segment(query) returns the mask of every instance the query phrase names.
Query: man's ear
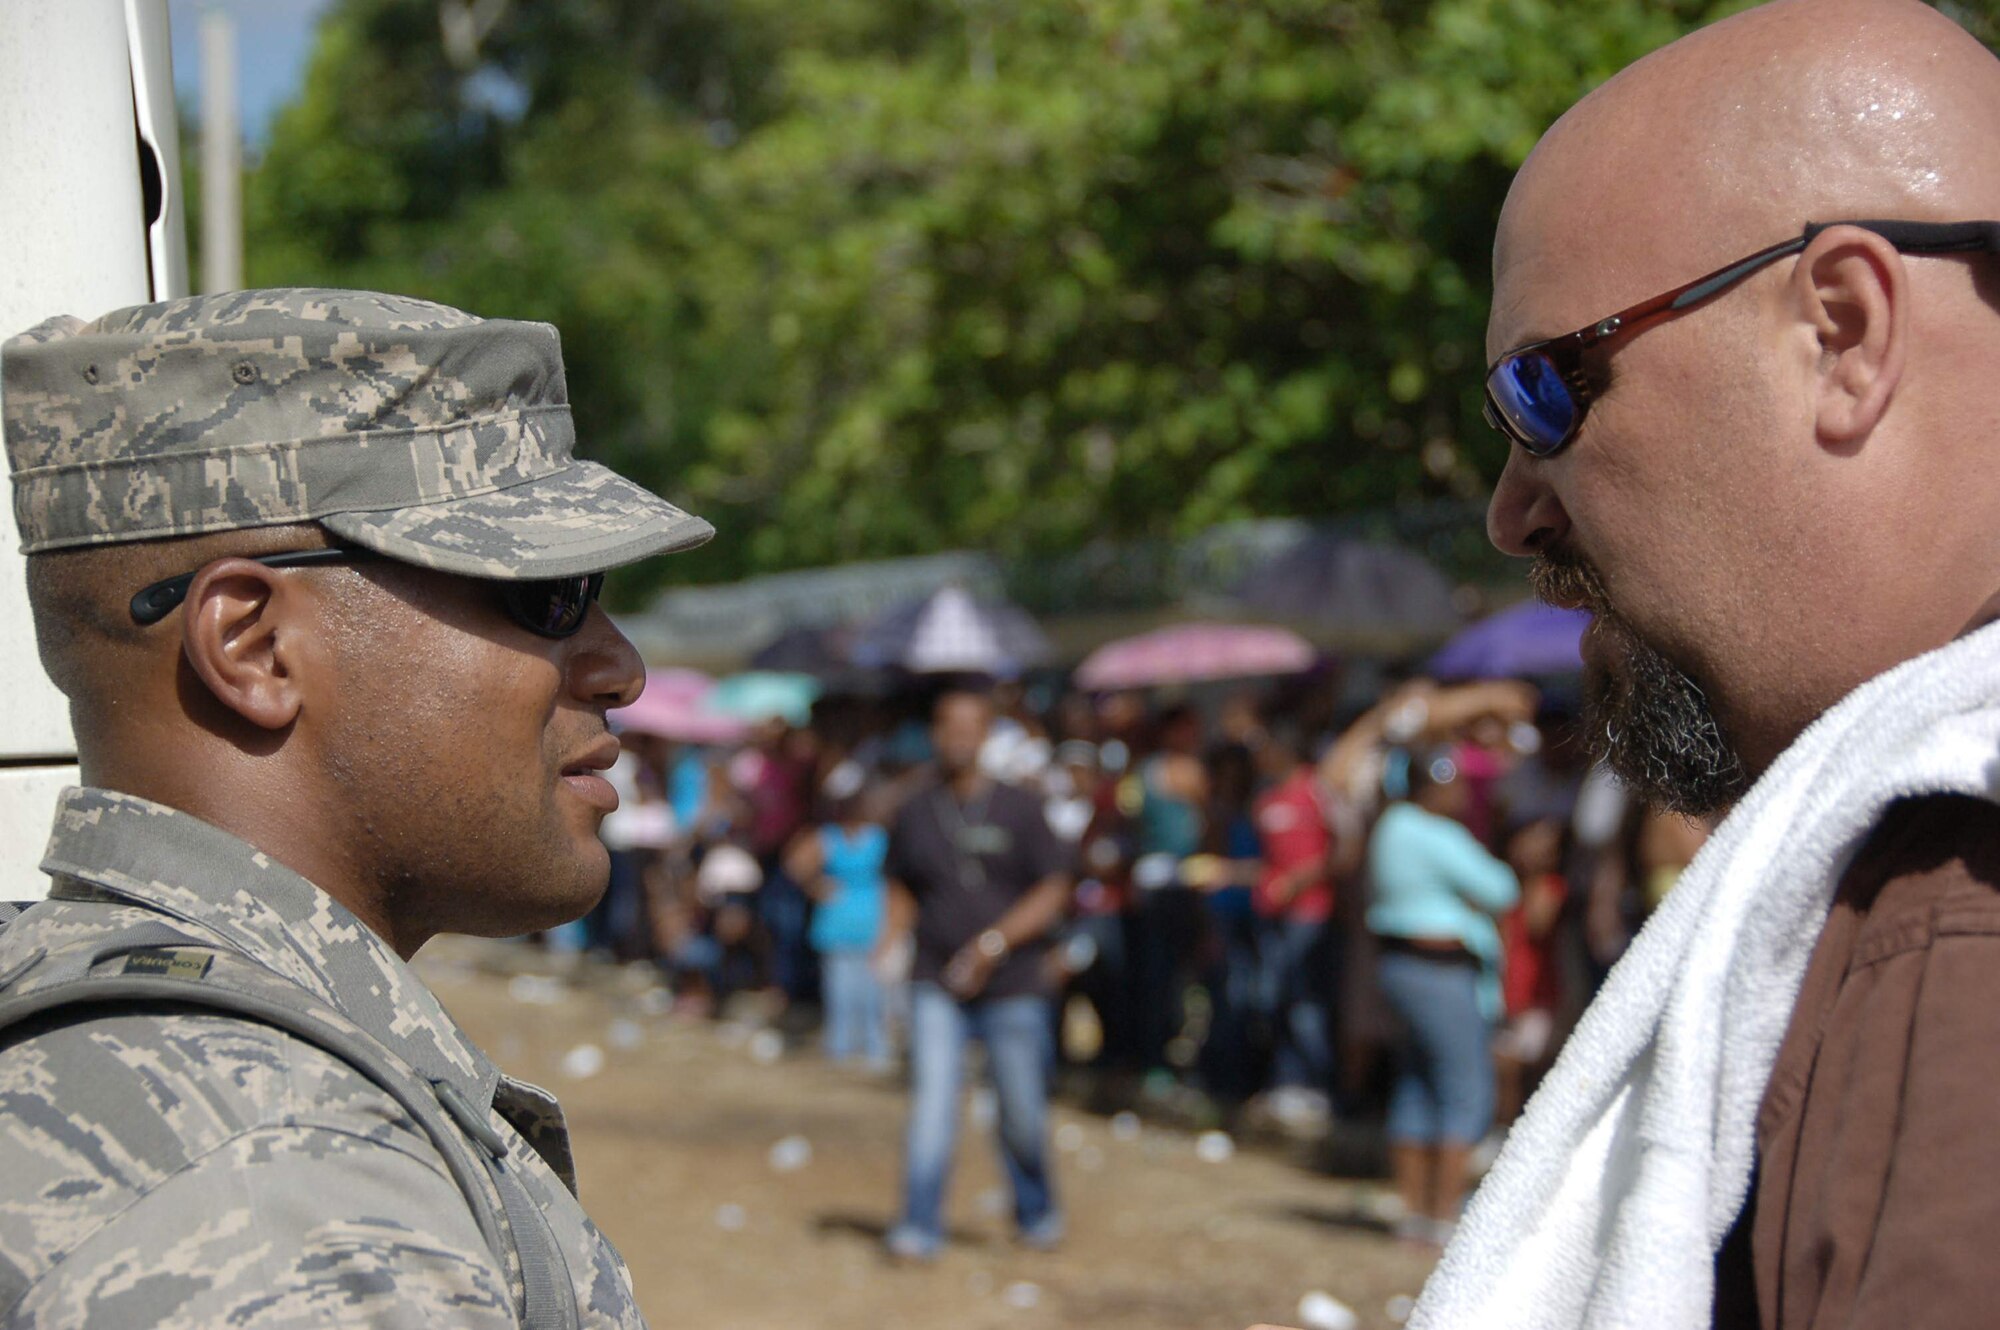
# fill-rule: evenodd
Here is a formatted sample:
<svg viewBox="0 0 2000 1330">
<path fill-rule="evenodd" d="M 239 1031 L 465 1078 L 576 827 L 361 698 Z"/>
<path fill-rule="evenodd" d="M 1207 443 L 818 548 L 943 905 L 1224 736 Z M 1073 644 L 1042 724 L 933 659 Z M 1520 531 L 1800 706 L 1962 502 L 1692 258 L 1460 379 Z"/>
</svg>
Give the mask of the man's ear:
<svg viewBox="0 0 2000 1330">
<path fill-rule="evenodd" d="M 304 659 L 303 640 L 311 633 L 305 617 L 308 607 L 296 584 L 279 572 L 247 558 L 227 558 L 208 565 L 196 573 L 183 606 L 183 651 L 192 669 L 220 705 L 258 728 L 274 731 L 286 728 L 298 717 L 304 693 L 296 669 Z"/>
<path fill-rule="evenodd" d="M 1849 446 L 1864 440 L 1886 413 L 1902 378 L 1910 332 L 1909 290 L 1902 256 L 1883 237 L 1857 227 L 1835 226 L 1817 236 L 1800 255 L 1793 280 L 1799 297 L 1818 334 L 1820 353 L 1815 389 L 1817 431 L 1822 443 Z"/>
</svg>

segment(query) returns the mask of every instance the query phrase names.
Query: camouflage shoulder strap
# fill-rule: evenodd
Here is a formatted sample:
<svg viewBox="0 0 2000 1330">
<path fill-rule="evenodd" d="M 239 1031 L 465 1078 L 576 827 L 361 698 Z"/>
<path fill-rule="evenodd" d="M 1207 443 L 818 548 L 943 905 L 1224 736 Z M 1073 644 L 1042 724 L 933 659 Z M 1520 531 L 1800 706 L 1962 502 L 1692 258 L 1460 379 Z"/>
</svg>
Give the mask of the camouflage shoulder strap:
<svg viewBox="0 0 2000 1330">
<path fill-rule="evenodd" d="M 0 1043 L 19 1022 L 57 1009 L 195 1007 L 261 1023 L 284 1031 L 334 1056 L 375 1084 L 415 1120 L 442 1156 L 503 1276 L 518 1258 L 526 1293 L 516 1315 L 526 1330 L 577 1330 L 579 1314 L 566 1262 L 545 1217 L 520 1180 L 506 1142 L 485 1117 L 446 1081 L 429 1081 L 398 1061 L 348 1018 L 297 984 L 254 962 L 183 934 L 163 922 L 141 924 L 52 956 L 39 949 L 0 975 Z M 0 934 L 24 907 L 0 901 Z M 92 973 L 93 968 L 122 954 L 127 960 L 118 970 Z M 498 1210 L 478 1178 L 483 1171 L 501 1200 Z M 36 983 L 9 993 L 31 974 Z"/>
</svg>

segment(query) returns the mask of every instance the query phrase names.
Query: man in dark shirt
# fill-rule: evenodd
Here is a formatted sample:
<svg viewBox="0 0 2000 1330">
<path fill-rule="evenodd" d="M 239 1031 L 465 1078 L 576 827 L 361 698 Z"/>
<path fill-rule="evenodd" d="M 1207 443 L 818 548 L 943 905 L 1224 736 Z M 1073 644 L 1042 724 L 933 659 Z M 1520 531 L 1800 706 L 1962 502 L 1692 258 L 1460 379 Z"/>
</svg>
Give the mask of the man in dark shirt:
<svg viewBox="0 0 2000 1330">
<path fill-rule="evenodd" d="M 915 946 L 911 1008 L 912 1107 L 907 1130 L 903 1215 L 886 1240 L 893 1256 L 922 1261 L 935 1256 L 943 1241 L 942 1209 L 954 1144 L 963 1053 L 970 1038 L 983 1041 L 996 1092 L 1001 1149 L 1014 1190 L 1016 1223 L 1023 1243 L 1046 1248 L 1058 1242 L 1063 1228 L 1048 1172 L 1046 1119 L 1051 1023 L 1044 962 L 1048 936 L 1065 911 L 1070 891 L 1066 856 L 1034 796 L 987 778 L 977 761 L 992 721 L 992 704 L 981 695 L 951 691 L 937 702 L 932 735 L 940 778 L 906 803 L 893 825 L 885 871 L 890 881 L 890 918 L 883 945 L 891 948 L 914 930 Z"/>
</svg>

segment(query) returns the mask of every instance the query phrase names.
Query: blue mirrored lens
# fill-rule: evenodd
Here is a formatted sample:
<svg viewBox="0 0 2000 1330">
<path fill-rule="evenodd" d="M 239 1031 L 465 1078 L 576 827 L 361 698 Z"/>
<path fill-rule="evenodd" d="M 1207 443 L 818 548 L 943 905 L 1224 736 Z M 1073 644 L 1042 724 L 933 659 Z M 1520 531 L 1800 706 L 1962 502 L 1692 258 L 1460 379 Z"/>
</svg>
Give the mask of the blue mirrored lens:
<svg viewBox="0 0 2000 1330">
<path fill-rule="evenodd" d="M 1507 357 L 1493 367 L 1488 376 L 1488 390 L 1494 403 L 1519 443 L 1530 452 L 1539 455 L 1554 451 L 1568 434 L 1577 413 L 1575 400 L 1552 362 L 1539 352 L 1527 352 Z"/>
</svg>

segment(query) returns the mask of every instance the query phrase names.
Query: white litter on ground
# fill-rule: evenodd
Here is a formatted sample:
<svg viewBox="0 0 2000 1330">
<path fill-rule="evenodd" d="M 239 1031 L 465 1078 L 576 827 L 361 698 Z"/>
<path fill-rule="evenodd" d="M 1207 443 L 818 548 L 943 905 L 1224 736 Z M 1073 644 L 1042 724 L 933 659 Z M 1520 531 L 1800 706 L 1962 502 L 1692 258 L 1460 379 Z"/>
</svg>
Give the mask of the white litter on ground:
<svg viewBox="0 0 2000 1330">
<path fill-rule="evenodd" d="M 1386 1228 L 1393 1227 L 1407 1216 L 1408 1211 L 1400 1196 L 1392 1191 L 1382 1189 L 1365 1191 L 1358 1207 L 1360 1213 Z"/>
<path fill-rule="evenodd" d="M 789 1173 L 799 1170 L 811 1162 L 813 1152 L 811 1144 L 804 1136 L 791 1135 L 783 1138 L 773 1144 L 768 1153 L 767 1159 L 771 1168 L 779 1173 Z"/>
<path fill-rule="evenodd" d="M 596 1044 L 584 1043 L 573 1047 L 563 1056 L 560 1066 L 563 1075 L 571 1079 L 587 1079 L 600 1073 L 605 1066 L 606 1058 L 603 1049 Z"/>
<path fill-rule="evenodd" d="M 1234 1156 L 1235 1150 L 1233 1139 L 1225 1132 L 1211 1129 L 1200 1134 L 1195 1141 L 1195 1155 L 1204 1162 L 1214 1164 L 1225 1162 Z"/>
<path fill-rule="evenodd" d="M 1298 1317 L 1303 1330 L 1356 1330 L 1360 1322 L 1354 1311 L 1326 1292 L 1315 1290 L 1302 1296 L 1298 1305 Z"/>
<path fill-rule="evenodd" d="M 1075 1152 L 1083 1146 L 1085 1141 L 1085 1130 L 1077 1123 L 1064 1123 L 1057 1128 L 1054 1134 L 1054 1143 L 1061 1152 Z"/>
<path fill-rule="evenodd" d="M 760 1065 L 772 1065 L 780 1061 L 784 1053 L 784 1037 L 775 1030 L 764 1029 L 758 1031 L 749 1038 L 747 1046 L 750 1057 Z"/>
<path fill-rule="evenodd" d="M 528 1005 L 554 1005 L 562 1000 L 565 990 L 562 982 L 552 977 L 529 974 L 519 974 L 508 981 L 507 989 L 510 999 Z"/>
<path fill-rule="evenodd" d="M 975 1089 L 970 1096 L 968 1108 L 970 1122 L 976 1129 L 985 1130 L 992 1128 L 997 1120 L 998 1112 L 997 1096 L 991 1087 L 982 1086 Z"/>
<path fill-rule="evenodd" d="M 614 1049 L 629 1050 L 639 1047 L 644 1042 L 644 1030 L 637 1022 L 626 1018 L 618 1018 L 611 1021 L 607 1033 L 607 1041 Z"/>
<path fill-rule="evenodd" d="M 1137 1140 L 1141 1133 L 1141 1123 L 1137 1114 L 1128 1110 L 1115 1114 L 1110 1121 L 1110 1132 L 1114 1139 L 1121 1141 Z"/>
<path fill-rule="evenodd" d="M 1103 1152 L 1098 1146 L 1086 1146 L 1078 1151 L 1077 1159 L 1078 1167 L 1087 1172 L 1096 1172 L 1103 1168 L 1106 1159 Z"/>
<path fill-rule="evenodd" d="M 641 1013 L 649 1016 L 669 1014 L 674 1006 L 674 997 L 671 991 L 663 986 L 655 986 L 640 993 L 634 1001 Z"/>
<path fill-rule="evenodd" d="M 728 1232 L 740 1231 L 747 1225 L 747 1213 L 742 1206 L 735 1204 L 723 1204 L 717 1208 L 714 1218 L 718 1227 Z"/>
<path fill-rule="evenodd" d="M 1020 1310 L 1029 1310 L 1038 1305 L 1041 1297 L 1041 1287 L 1031 1282 L 1022 1281 L 1009 1284 L 1003 1291 L 1002 1297 L 1010 1306 Z"/>
<path fill-rule="evenodd" d="M 1008 1194 L 1001 1188 L 990 1188 L 980 1192 L 975 1199 L 975 1210 L 983 1216 L 998 1216 L 1004 1214 L 1008 1207 Z"/>
<path fill-rule="evenodd" d="M 1415 1300 L 1407 1294 L 1397 1294 L 1388 1299 L 1385 1305 L 1384 1314 L 1392 1322 L 1400 1325 L 1407 1322 L 1414 1309 Z"/>
</svg>

